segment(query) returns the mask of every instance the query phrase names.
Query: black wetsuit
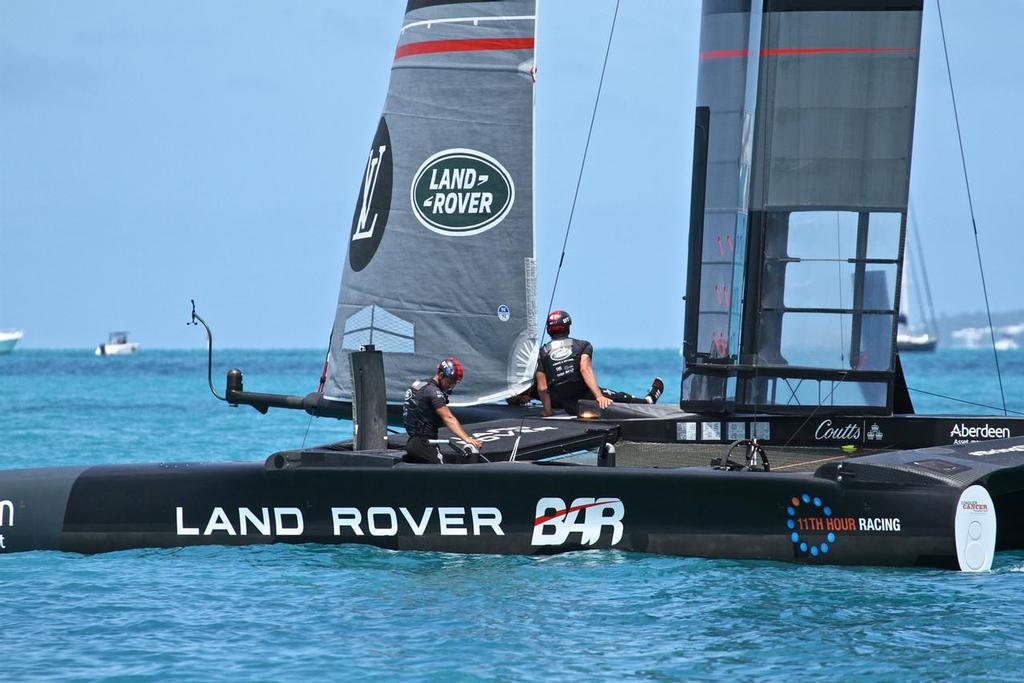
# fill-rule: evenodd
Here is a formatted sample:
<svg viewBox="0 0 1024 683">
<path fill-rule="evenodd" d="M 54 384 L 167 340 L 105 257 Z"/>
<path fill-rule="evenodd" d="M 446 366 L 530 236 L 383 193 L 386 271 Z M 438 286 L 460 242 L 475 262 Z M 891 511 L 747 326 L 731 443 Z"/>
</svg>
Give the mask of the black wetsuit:
<svg viewBox="0 0 1024 683">
<path fill-rule="evenodd" d="M 436 410 L 448 404 L 448 397 L 432 378 L 414 382 L 406 393 L 403 409 L 403 418 L 408 438 L 404 460 L 410 462 L 437 464 L 442 462 L 438 448 L 427 443 L 428 440 L 437 439 L 439 429 L 443 422 Z"/>
<path fill-rule="evenodd" d="M 583 354 L 593 357 L 593 348 L 591 342 L 566 337 L 562 337 L 549 342 L 540 349 L 538 363 L 538 371 L 544 373 L 547 378 L 548 390 L 554 410 L 560 408 L 571 414 L 577 414 L 577 401 L 594 398 L 584 380 L 581 371 L 581 362 Z M 646 398 L 638 398 L 630 394 L 600 387 L 602 394 L 613 401 L 625 403 L 647 403 Z"/>
</svg>

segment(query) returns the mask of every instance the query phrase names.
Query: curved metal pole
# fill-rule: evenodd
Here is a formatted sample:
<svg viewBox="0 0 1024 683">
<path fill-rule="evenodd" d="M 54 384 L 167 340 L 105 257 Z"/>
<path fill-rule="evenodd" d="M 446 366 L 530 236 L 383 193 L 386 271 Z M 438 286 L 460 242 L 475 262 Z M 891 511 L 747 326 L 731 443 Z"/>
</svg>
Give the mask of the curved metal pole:
<svg viewBox="0 0 1024 683">
<path fill-rule="evenodd" d="M 211 391 L 216 398 L 222 401 L 226 401 L 226 397 L 222 396 L 216 391 L 212 382 L 212 331 L 204 319 L 198 315 L 196 311 L 194 299 L 191 299 L 192 308 L 191 315 L 191 321 L 186 325 L 198 325 L 200 322 L 205 329 L 208 340 L 208 384 Z"/>
</svg>

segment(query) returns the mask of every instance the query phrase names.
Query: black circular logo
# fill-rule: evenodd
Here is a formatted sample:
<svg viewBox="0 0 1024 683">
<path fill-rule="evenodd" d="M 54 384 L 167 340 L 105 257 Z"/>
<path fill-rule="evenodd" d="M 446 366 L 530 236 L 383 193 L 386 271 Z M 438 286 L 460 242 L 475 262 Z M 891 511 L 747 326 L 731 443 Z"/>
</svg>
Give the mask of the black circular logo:
<svg viewBox="0 0 1024 683">
<path fill-rule="evenodd" d="M 381 241 L 389 216 L 392 192 L 392 151 L 389 133 L 384 117 L 382 117 L 372 143 L 366 164 L 353 219 L 349 248 L 349 263 L 354 271 L 361 271 L 370 263 Z"/>
</svg>

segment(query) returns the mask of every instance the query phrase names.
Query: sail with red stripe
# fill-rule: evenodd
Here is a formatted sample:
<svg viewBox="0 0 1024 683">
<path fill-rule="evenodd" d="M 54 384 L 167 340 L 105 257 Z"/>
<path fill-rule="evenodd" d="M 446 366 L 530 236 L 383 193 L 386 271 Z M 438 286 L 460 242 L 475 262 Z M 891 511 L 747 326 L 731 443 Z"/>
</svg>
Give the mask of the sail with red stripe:
<svg viewBox="0 0 1024 683">
<path fill-rule="evenodd" d="M 490 402 L 522 392 L 532 381 L 537 349 L 533 210 L 533 85 L 535 9 L 534 0 L 479 0 L 472 2 L 409 0 L 400 33 L 384 110 L 368 153 L 353 216 L 329 355 L 325 398 L 351 401 L 348 352 L 370 344 L 384 353 L 388 401 L 399 402 L 412 381 L 432 374 L 440 359 L 455 355 L 465 366 L 465 377 L 452 399 L 454 405 Z"/>
<path fill-rule="evenodd" d="M 906 224 L 923 0 L 703 0 L 690 231 L 682 407 L 692 411 L 805 413 L 834 411 L 891 414 L 897 368 L 894 345 Z"/>
</svg>

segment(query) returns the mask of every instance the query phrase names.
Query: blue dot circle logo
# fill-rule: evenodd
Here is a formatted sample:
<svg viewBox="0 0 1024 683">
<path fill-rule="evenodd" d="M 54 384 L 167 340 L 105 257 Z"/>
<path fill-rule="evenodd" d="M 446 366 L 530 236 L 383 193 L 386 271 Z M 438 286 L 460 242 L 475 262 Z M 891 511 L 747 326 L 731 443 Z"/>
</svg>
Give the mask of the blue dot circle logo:
<svg viewBox="0 0 1024 683">
<path fill-rule="evenodd" d="M 497 316 L 501 322 L 506 322 L 510 319 L 511 315 L 509 306 L 503 304 L 498 306 L 497 311 Z"/>
<path fill-rule="evenodd" d="M 832 529 L 836 520 L 832 519 L 832 509 L 819 497 L 804 493 L 790 499 L 785 509 L 787 514 L 786 527 L 795 552 L 798 557 L 806 557 L 817 558 L 828 554 L 831 546 L 837 539 L 837 534 Z"/>
</svg>

